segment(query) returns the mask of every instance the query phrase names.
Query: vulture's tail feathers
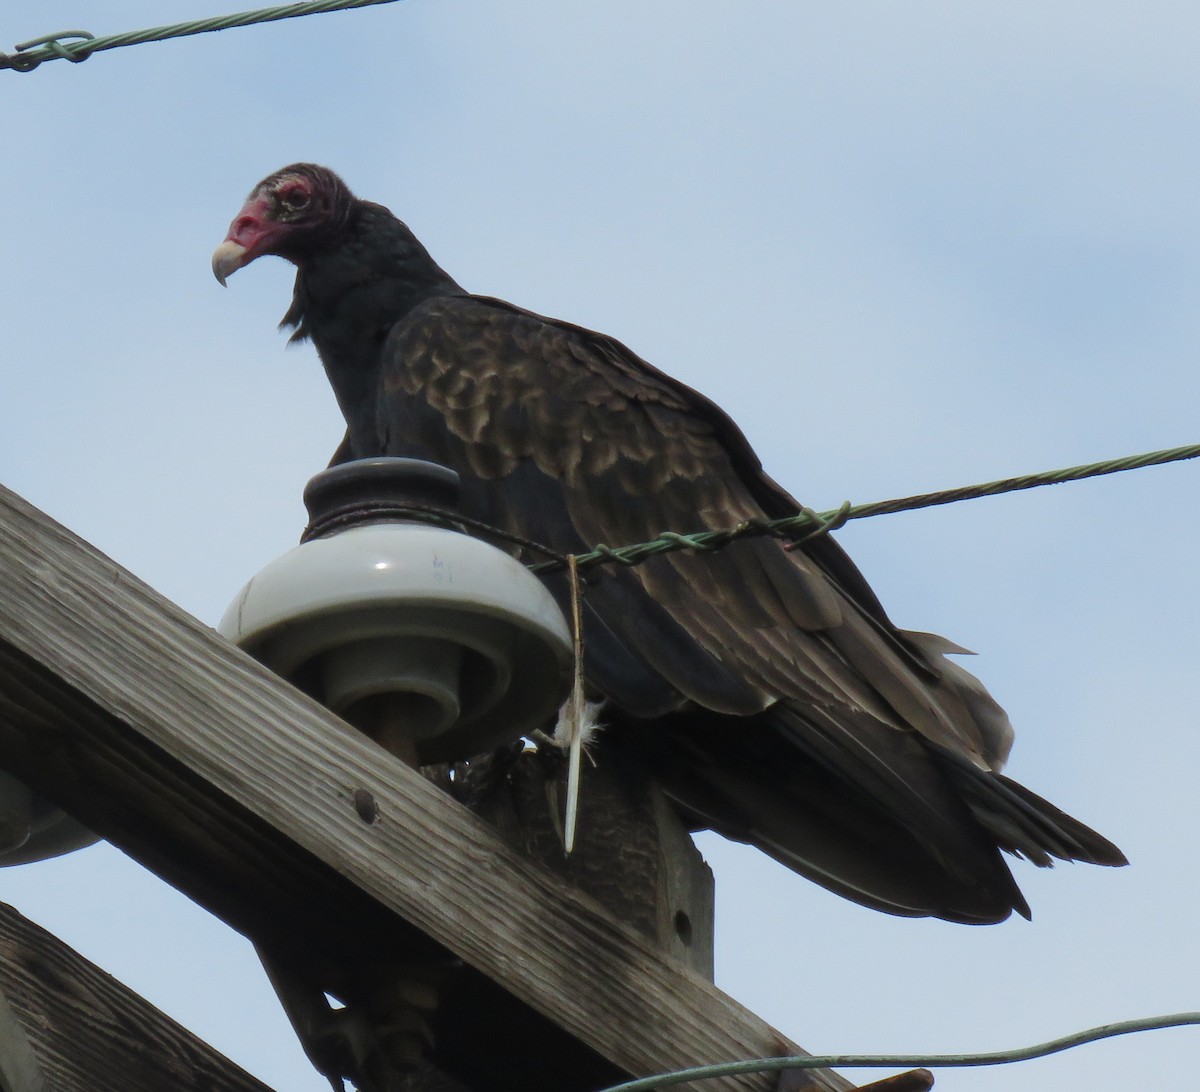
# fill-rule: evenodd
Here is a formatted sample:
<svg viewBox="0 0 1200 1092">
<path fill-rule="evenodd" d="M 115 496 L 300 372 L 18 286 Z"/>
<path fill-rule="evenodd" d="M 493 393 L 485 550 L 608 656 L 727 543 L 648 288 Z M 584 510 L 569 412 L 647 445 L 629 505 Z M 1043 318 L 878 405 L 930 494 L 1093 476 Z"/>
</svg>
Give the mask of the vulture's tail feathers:
<svg viewBox="0 0 1200 1092">
<path fill-rule="evenodd" d="M 939 748 L 937 752 L 947 776 L 958 789 L 976 819 L 993 835 L 1002 849 L 1027 859 L 1041 867 L 1051 867 L 1054 858 L 1110 866 L 1127 865 L 1127 859 L 1115 845 L 1093 830 L 1018 783 L 1002 775 L 981 770 L 962 757 Z"/>
</svg>

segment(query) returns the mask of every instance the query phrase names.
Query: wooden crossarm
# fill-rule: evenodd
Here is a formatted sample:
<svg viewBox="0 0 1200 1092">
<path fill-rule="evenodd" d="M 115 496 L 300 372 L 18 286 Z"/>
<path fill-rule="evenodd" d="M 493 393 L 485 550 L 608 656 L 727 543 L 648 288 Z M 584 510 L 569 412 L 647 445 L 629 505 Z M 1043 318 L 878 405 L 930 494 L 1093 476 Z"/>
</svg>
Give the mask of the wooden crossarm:
<svg viewBox="0 0 1200 1092">
<path fill-rule="evenodd" d="M 252 939 L 352 963 L 378 951 L 448 950 L 608 1065 L 612 1072 L 639 1075 L 732 1059 L 799 1052 L 794 1044 L 707 982 L 659 954 L 648 942 L 589 899 L 510 847 L 485 822 L 19 497 L 0 487 L 0 763 Z M 704 1089 L 773 1089 L 773 1075 L 706 1082 Z M 812 1089 L 841 1090 L 851 1086 L 833 1073 L 812 1076 Z"/>
</svg>

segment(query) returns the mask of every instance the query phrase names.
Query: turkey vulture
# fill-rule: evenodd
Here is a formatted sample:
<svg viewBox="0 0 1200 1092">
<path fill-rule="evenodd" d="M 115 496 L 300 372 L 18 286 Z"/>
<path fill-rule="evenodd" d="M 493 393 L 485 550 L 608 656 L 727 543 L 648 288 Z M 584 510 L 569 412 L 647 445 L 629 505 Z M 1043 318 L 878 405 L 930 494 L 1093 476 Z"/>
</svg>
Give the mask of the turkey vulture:
<svg viewBox="0 0 1200 1092">
<path fill-rule="evenodd" d="M 825 534 L 790 550 L 775 537 L 741 539 L 717 553 L 674 552 L 631 568 L 607 566 L 588 582 L 585 601 L 586 676 L 590 695 L 605 698 L 605 735 L 645 762 L 688 824 L 754 845 L 789 867 L 853 901 L 895 914 L 983 924 L 1030 912 L 1000 853 L 1001 849 L 1047 867 L 1053 858 L 1120 866 L 1126 858 L 1103 837 L 1000 773 L 1013 735 L 1006 716 L 977 680 L 945 656 L 964 651 L 941 637 L 896 629 L 850 558 Z M 337 175 L 321 166 L 295 163 L 257 184 L 212 259 L 218 281 L 265 253 L 286 258 L 298 268 L 293 298 L 282 324 L 315 344 L 349 429 L 334 462 L 383 454 L 429 459 L 459 472 L 466 514 L 564 553 L 647 540 L 666 528 L 690 531 L 796 514 L 801 505 L 767 475 L 740 429 L 712 401 L 648 364 L 611 337 L 463 290 L 387 208 L 356 198 Z M 562 577 L 549 581 L 564 596 Z"/>
</svg>

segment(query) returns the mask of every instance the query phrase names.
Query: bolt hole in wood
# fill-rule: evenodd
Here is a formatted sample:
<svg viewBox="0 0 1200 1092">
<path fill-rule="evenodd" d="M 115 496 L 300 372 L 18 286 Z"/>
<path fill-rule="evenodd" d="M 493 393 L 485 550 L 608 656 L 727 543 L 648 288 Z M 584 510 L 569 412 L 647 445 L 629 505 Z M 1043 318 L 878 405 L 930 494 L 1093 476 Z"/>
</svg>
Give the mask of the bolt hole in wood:
<svg viewBox="0 0 1200 1092">
<path fill-rule="evenodd" d="M 373 795 L 365 789 L 355 789 L 353 795 L 353 801 L 356 812 L 361 820 L 368 824 L 373 824 L 378 820 L 379 812 L 377 803 Z"/>
</svg>

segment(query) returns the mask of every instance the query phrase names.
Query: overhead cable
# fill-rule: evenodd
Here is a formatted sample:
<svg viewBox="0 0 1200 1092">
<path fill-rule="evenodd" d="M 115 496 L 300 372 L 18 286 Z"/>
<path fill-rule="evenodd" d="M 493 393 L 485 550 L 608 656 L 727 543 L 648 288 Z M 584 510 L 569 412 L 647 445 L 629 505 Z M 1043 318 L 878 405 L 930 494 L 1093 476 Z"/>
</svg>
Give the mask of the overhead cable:
<svg viewBox="0 0 1200 1092">
<path fill-rule="evenodd" d="M 576 565 L 580 570 L 610 563 L 632 566 L 657 555 L 684 549 L 710 553 L 742 538 L 768 535 L 790 540 L 789 546 L 799 546 L 806 540 L 838 528 L 850 520 L 907 511 L 1074 481 L 1200 457 L 1200 443 L 1051 471 L 1002 479 L 992 482 L 858 505 L 846 502 L 838 509 L 818 513 L 806 507 L 795 515 L 773 520 L 749 520 L 732 528 L 685 533 L 666 530 L 650 541 L 617 547 L 597 543 L 590 551 L 576 555 Z M 559 559 L 530 565 L 531 571 L 540 574 L 557 571 L 566 566 Z"/>
<path fill-rule="evenodd" d="M 649 1092 L 672 1085 L 722 1077 L 796 1069 L 833 1068 L 948 1068 L 992 1066 L 1036 1059 L 1071 1049 L 1106 1038 L 1182 1026 L 1200 1024 L 1200 1012 L 1185 1012 L 1156 1017 L 1141 1018 L 1104 1025 L 1031 1046 L 976 1054 L 932 1055 L 857 1055 L 853 1054 L 793 1056 L 755 1059 L 697 1067 L 642 1078 L 606 1088 L 601 1092 Z"/>
<path fill-rule="evenodd" d="M 62 58 L 77 64 L 100 51 L 322 13 L 392 3 L 397 0 L 307 0 L 301 2 L 170 25 L 97 37 L 87 31 L 73 30 L 44 35 L 16 45 L 12 54 L 0 53 L 0 68 L 29 73 L 46 61 Z"/>
</svg>

